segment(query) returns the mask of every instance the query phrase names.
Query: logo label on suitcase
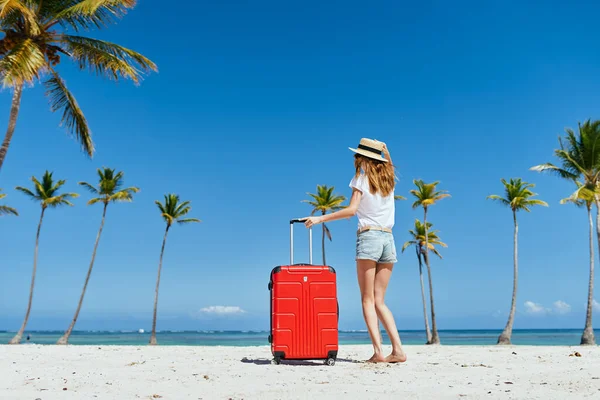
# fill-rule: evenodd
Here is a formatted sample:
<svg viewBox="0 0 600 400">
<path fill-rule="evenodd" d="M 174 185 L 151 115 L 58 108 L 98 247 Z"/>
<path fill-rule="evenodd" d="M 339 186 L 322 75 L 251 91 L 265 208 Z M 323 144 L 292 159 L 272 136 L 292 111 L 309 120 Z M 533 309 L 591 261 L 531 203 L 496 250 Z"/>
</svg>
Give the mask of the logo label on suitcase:
<svg viewBox="0 0 600 400">
<path fill-rule="evenodd" d="M 307 276 L 304 276 L 303 279 L 304 282 L 307 282 L 308 279 Z"/>
</svg>

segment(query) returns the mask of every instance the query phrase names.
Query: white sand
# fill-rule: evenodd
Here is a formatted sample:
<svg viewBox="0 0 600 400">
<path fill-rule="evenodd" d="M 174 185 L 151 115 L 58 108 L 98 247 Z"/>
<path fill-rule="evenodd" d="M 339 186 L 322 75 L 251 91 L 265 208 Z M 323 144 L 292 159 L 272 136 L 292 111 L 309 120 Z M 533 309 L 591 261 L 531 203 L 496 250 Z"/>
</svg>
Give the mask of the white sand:
<svg viewBox="0 0 600 400">
<path fill-rule="evenodd" d="M 107 399 L 317 399 L 560 399 L 600 398 L 600 347 L 529 347 L 405 346 L 410 360 L 404 365 L 366 364 L 359 361 L 371 355 L 369 346 L 342 346 L 337 364 L 331 368 L 317 361 L 313 364 L 294 362 L 277 366 L 271 364 L 269 347 L 152 347 L 70 346 L 66 347 L 29 345 L 13 346 L 1 345 L 0 350 L 0 400 Z M 582 357 L 570 357 L 577 350 Z"/>
</svg>

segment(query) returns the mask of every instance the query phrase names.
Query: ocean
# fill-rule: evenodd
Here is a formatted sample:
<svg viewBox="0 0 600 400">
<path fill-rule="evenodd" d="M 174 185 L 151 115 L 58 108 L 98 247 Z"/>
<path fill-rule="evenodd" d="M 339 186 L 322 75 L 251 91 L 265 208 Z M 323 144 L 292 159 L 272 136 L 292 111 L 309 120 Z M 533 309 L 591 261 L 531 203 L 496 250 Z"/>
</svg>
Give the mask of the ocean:
<svg viewBox="0 0 600 400">
<path fill-rule="evenodd" d="M 160 345 L 207 346 L 262 346 L 269 345 L 267 340 L 269 332 L 265 331 L 163 331 L 157 333 L 157 339 Z M 75 345 L 129 345 L 133 346 L 146 345 L 150 337 L 150 332 L 116 331 L 74 331 L 68 343 Z M 512 343 L 518 345 L 563 346 L 579 345 L 582 330 L 572 329 L 550 329 L 546 330 L 513 330 Z M 438 332 L 443 345 L 495 345 L 501 330 L 444 330 Z M 27 343 L 26 336 L 30 336 L 29 343 L 40 344 L 54 344 L 63 333 L 62 331 L 29 331 L 24 335 L 22 343 Z M 341 345 L 370 344 L 367 331 L 339 331 L 339 341 Z M 402 342 L 409 345 L 425 344 L 425 331 L 400 331 Z M 0 331 L 0 343 L 7 343 L 14 336 L 14 332 Z M 384 341 L 389 344 L 388 336 L 383 333 Z M 595 330 L 596 336 L 600 338 L 600 330 Z"/>
</svg>

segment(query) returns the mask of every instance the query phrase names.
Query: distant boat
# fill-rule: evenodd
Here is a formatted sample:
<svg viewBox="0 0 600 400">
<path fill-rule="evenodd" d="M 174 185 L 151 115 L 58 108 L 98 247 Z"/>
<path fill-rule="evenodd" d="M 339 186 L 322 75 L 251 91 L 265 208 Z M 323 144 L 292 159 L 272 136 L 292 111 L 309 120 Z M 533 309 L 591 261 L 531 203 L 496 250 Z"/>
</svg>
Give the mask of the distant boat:
<svg viewBox="0 0 600 400">
<path fill-rule="evenodd" d="M 145 332 L 144 329 L 140 329 L 139 328 L 138 333 L 143 334 Z"/>
</svg>

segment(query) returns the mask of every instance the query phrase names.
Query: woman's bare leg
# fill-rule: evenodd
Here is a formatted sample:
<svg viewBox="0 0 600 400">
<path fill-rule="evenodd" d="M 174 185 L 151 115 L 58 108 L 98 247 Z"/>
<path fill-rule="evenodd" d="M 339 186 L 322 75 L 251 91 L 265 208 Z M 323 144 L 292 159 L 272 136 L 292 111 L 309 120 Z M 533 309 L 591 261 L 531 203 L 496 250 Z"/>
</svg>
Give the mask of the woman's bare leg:
<svg viewBox="0 0 600 400">
<path fill-rule="evenodd" d="M 400 338 L 393 315 L 386 305 L 384 300 L 385 294 L 392 272 L 393 264 L 389 263 L 378 263 L 376 266 L 374 290 L 374 301 L 376 312 L 390 338 L 392 346 L 392 353 L 384 360 L 388 362 L 405 362 L 407 357 L 403 350 Z"/>
<path fill-rule="evenodd" d="M 362 302 L 363 314 L 371 340 L 373 344 L 374 354 L 368 361 L 375 362 L 381 362 L 385 361 L 382 347 L 381 334 L 379 330 L 379 323 L 375 306 L 375 284 L 376 262 L 371 260 L 357 260 L 357 271 L 358 281 L 360 289 Z"/>
</svg>

